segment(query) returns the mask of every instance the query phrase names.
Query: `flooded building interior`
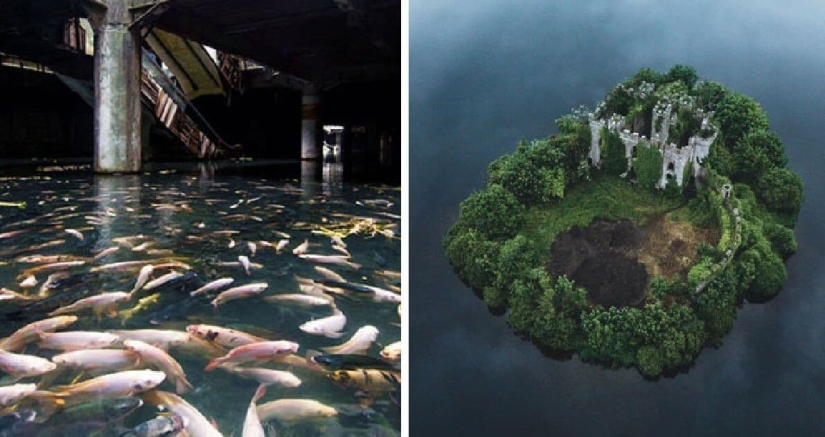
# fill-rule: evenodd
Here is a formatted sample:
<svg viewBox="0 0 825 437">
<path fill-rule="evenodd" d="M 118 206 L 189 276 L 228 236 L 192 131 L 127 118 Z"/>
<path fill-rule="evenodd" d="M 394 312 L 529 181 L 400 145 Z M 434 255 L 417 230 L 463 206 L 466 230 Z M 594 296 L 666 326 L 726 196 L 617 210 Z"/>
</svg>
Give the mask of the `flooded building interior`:
<svg viewBox="0 0 825 437">
<path fill-rule="evenodd" d="M 209 0 L 0 0 L 0 436 L 179 435 L 301 435 L 396 436 L 401 434 L 401 284 L 400 1 L 286 0 L 269 2 Z"/>
<path fill-rule="evenodd" d="M 0 32 L 0 159 L 28 161 L 71 158 L 91 163 L 97 172 L 139 172 L 143 163 L 170 160 L 241 158 L 256 160 L 317 161 L 338 158 L 347 174 L 381 174 L 384 181 L 400 182 L 400 1 L 325 1 L 237 2 L 180 0 L 160 1 L 131 0 L 87 1 L 47 0 L 32 2 L 2 1 Z M 325 134 L 324 126 L 341 126 L 338 134 Z"/>
</svg>

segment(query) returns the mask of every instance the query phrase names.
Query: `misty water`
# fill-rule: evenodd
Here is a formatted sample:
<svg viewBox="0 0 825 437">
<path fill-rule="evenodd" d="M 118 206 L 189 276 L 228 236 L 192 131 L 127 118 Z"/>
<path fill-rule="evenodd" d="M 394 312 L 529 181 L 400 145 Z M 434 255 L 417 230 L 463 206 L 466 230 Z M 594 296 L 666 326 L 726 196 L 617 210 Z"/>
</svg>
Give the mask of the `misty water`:
<svg viewBox="0 0 825 437">
<path fill-rule="evenodd" d="M 94 176 L 82 167 L 41 165 L 39 172 L 5 172 L 0 179 L 0 202 L 26 202 L 26 208 L 0 207 L 0 286 L 34 297 L 52 272 L 34 273 L 37 283 L 30 287 L 20 286 L 28 275 L 20 273 L 42 264 L 20 262 L 23 257 L 35 255 L 61 255 L 86 260 L 85 264 L 65 269 L 67 275 L 45 290 L 43 300 L 0 302 L 0 337 L 5 337 L 23 325 L 46 317 L 49 311 L 103 291 L 131 291 L 140 267 L 122 271 L 94 270 L 99 267 L 123 261 L 146 260 L 153 264 L 183 262 L 153 271 L 152 280 L 175 269 L 185 276 L 151 290 L 138 290 L 129 302 L 119 303 L 117 316 L 97 318 L 89 309 L 76 313 L 81 320 L 62 331 L 160 329 L 184 332 L 189 324 L 209 324 L 236 329 L 270 340 L 297 341 L 299 362 L 310 352 L 344 343 L 361 327 L 372 324 L 380 333 L 366 353 L 377 359 L 382 348 L 401 339 L 398 303 L 374 300 L 371 295 L 339 289 L 330 292 L 336 307 L 348 317 L 340 339 L 308 334 L 298 329 L 302 323 L 332 315 L 331 305 L 308 307 L 266 300 L 267 296 L 301 292 L 301 282 L 324 279 L 314 267 L 323 265 L 349 281 L 400 293 L 400 188 L 377 184 L 343 182 L 340 163 L 305 169 L 302 179 L 300 165 L 271 166 L 188 164 L 175 167 L 150 167 L 141 175 Z M 368 388 L 339 384 L 317 366 L 268 361 L 253 366 L 292 371 L 302 382 L 299 387 L 270 386 L 258 405 L 281 398 L 313 399 L 337 409 L 337 417 L 304 420 L 293 423 L 268 422 L 269 435 L 378 435 L 396 435 L 400 430 L 400 394 L 396 385 L 379 382 Z M 226 351 L 211 349 L 170 348 L 169 352 L 182 366 L 194 389 L 182 397 L 214 422 L 225 435 L 240 435 L 246 410 L 258 384 L 220 368 L 204 372 L 205 363 Z M 11 432 L 10 420 L 0 420 L 2 435 L 116 435 L 156 416 L 158 409 L 147 404 L 101 431 L 99 419 L 65 419 L 59 413 L 41 424 L 21 425 L 17 434 Z M 189 292 L 216 278 L 234 278 L 233 286 L 265 281 L 269 287 L 258 296 L 228 301 L 215 308 L 209 302 L 223 289 L 191 298 Z M 309 242 L 308 254 L 344 255 L 332 249 L 329 231 L 341 235 L 355 265 L 314 264 L 291 253 L 304 239 Z M 87 379 L 90 375 L 66 370 L 40 388 Z M 26 353 L 48 358 L 59 352 L 39 349 L 36 341 L 25 348 Z M 238 258 L 245 255 L 253 265 L 247 275 Z M 16 409 L 40 411 L 38 404 L 23 403 Z M 113 246 L 118 249 L 95 259 L 91 257 Z M 278 241 L 290 240 L 280 253 L 275 251 Z M 175 386 L 165 381 L 159 388 L 174 392 Z M 20 382 L 39 382 L 41 377 L 29 377 Z M 11 378 L 3 374 L 0 385 L 7 385 Z M 38 422 L 48 417 L 38 414 Z"/>
<path fill-rule="evenodd" d="M 825 6 L 817 1 L 756 2 L 668 1 L 523 2 L 485 1 L 471 5 L 424 0 L 410 3 L 410 240 L 411 432 L 419 435 L 823 435 L 825 424 L 820 420 L 825 399 L 825 232 L 823 117 L 825 113 L 825 56 L 818 44 L 825 39 Z M 654 381 L 644 380 L 636 370 L 612 370 L 579 361 L 577 355 L 563 362 L 546 357 L 531 343 L 515 336 L 502 317 L 490 313 L 482 301 L 455 276 L 443 253 L 442 238 L 457 216 L 459 202 L 485 185 L 487 165 L 501 154 L 511 153 L 519 139 L 530 139 L 555 134 L 554 120 L 581 104 L 591 107 L 612 87 L 646 66 L 664 72 L 677 62 L 694 66 L 700 77 L 716 80 L 759 101 L 766 110 L 773 130 L 784 140 L 790 167 L 804 179 L 806 200 L 795 230 L 800 250 L 787 262 L 788 279 L 779 295 L 765 304 L 745 304 L 723 346 L 704 350 L 687 372 Z"/>
</svg>

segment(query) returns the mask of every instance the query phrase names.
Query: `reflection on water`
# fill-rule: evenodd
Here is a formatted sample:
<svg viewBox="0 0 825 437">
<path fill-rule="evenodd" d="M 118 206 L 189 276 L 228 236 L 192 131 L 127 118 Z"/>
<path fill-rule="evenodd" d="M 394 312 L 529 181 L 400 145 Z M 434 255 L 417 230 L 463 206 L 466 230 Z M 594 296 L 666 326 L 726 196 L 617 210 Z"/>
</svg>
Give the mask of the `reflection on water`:
<svg viewBox="0 0 825 437">
<path fill-rule="evenodd" d="M 1 200 L 27 200 L 27 209 L 0 208 L 0 286 L 19 294 L 2 294 L 0 336 L 5 337 L 26 324 L 49 317 L 48 313 L 84 298 L 107 292 L 132 290 L 143 266 L 154 265 L 149 282 L 176 270 L 180 275 L 150 290 L 139 288 L 128 301 L 119 303 L 113 316 L 96 317 L 90 309 L 77 311 L 80 320 L 62 331 L 92 331 L 156 329 L 185 334 L 187 325 L 206 324 L 235 329 L 269 340 L 287 340 L 299 343 L 298 353 L 289 358 L 241 364 L 291 372 L 302 381 L 299 387 L 270 386 L 258 406 L 279 399 L 312 399 L 336 409 L 337 416 L 288 422 L 266 421 L 270 435 L 343 435 L 396 435 L 400 429 L 400 371 L 389 366 L 376 373 L 384 379 L 358 380 L 359 373 L 332 375 L 306 357 L 348 341 L 359 328 L 370 325 L 379 331 L 365 353 L 378 362 L 382 348 L 401 339 L 397 302 L 400 289 L 400 192 L 397 188 L 344 184 L 340 164 L 328 163 L 322 170 L 322 184 L 303 176 L 294 182 L 261 177 L 225 176 L 213 164 L 203 163 L 189 172 L 166 170 L 131 176 L 48 175 L 0 179 Z M 194 390 L 181 396 L 209 418 L 213 418 L 224 435 L 240 435 L 246 410 L 258 383 L 223 368 L 205 371 L 206 363 L 227 351 L 210 343 L 193 343 L 169 348 L 169 354 L 180 363 Z M 156 416 L 156 409 L 147 403 L 116 423 L 63 412 L 51 415 L 48 407 L 28 397 L 15 405 L 16 411 L 35 411 L 34 417 L 3 410 L 0 425 L 1 435 L 84 435 L 104 428 L 102 435 L 116 435 Z M 218 278 L 233 278 L 232 286 L 263 282 L 269 286 L 259 295 L 238 296 L 215 307 L 209 303 L 229 286 L 194 297 L 189 292 Z M 309 334 L 298 326 L 339 313 L 347 316 L 341 337 Z M 41 381 L 44 390 L 90 378 L 89 372 L 63 370 L 21 379 L 25 383 Z M 40 349 L 36 335 L 19 352 L 49 359 L 61 351 Z M 302 298 L 268 299 L 275 295 L 321 296 L 322 303 L 311 307 Z M 326 256 L 312 260 L 292 254 L 306 240 L 306 253 Z M 50 268 L 46 264 L 69 259 L 85 261 L 79 265 Z M 315 267 L 326 267 L 344 279 L 331 279 Z M 142 264 L 119 268 L 114 263 L 142 260 Z M 337 235 L 347 247 L 333 248 L 332 237 Z M 173 392 L 176 386 L 166 380 L 159 389 Z M 97 406 L 100 401 L 83 399 L 83 406 Z M 0 386 L 10 386 L 12 378 L 5 376 Z"/>
</svg>

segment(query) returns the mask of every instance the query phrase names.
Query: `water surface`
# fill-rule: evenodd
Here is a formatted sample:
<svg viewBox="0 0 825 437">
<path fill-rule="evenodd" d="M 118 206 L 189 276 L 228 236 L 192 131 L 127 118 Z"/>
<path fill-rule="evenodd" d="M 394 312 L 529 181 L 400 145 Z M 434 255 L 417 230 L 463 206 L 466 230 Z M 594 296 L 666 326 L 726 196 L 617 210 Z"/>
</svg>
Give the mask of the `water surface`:
<svg viewBox="0 0 825 437">
<path fill-rule="evenodd" d="M 97 319 L 88 311 L 80 312 L 81 321 L 67 329 L 92 330 L 153 328 L 183 331 L 188 324 L 203 323 L 235 328 L 273 340 L 290 340 L 301 344 L 297 355 L 343 343 L 361 326 L 374 325 L 380 334 L 368 353 L 376 357 L 383 346 L 401 340 L 397 303 L 377 302 L 364 295 L 335 296 L 335 304 L 348 318 L 341 340 L 306 334 L 298 329 L 301 323 L 333 314 L 330 306 L 311 308 L 268 302 L 259 297 L 230 301 L 214 309 L 209 303 L 216 293 L 191 299 L 188 294 L 198 286 L 222 276 L 236 279 L 232 286 L 264 281 L 270 285 L 262 296 L 299 292 L 299 278 L 321 279 L 313 264 L 290 253 L 299 244 L 308 239 L 310 253 L 338 255 L 322 231 L 330 230 L 342 233 L 353 262 L 363 265 L 358 269 L 324 264 L 349 281 L 400 291 L 400 190 L 393 186 L 342 183 L 340 164 L 327 164 L 302 179 L 300 166 L 232 166 L 223 169 L 208 163 L 194 168 L 191 164 L 173 167 L 150 167 L 141 175 L 95 176 L 86 171 L 58 171 L 67 167 L 52 166 L 47 172 L 8 174 L 0 178 L 0 201 L 27 201 L 26 209 L 0 208 L 0 232 L 24 231 L 1 240 L 0 286 L 35 295 L 49 273 L 35 275 L 39 284 L 25 291 L 16 276 L 31 265 L 15 261 L 23 256 L 61 254 L 88 257 L 114 246 L 119 250 L 68 271 L 71 276 L 49 293 L 50 298 L 68 295 L 66 305 L 79 297 L 104 291 L 130 291 L 138 272 L 91 272 L 91 267 L 128 260 L 176 260 L 190 265 L 188 280 L 138 293 L 132 302 L 120 304 L 118 317 Z M 356 397 L 356 389 L 338 386 L 324 373 L 278 363 L 265 363 L 264 367 L 291 371 L 303 381 L 299 388 L 270 387 L 259 404 L 281 398 L 312 398 L 339 409 L 339 417 L 293 424 L 269 423 L 272 434 L 285 435 L 395 435 L 400 429 L 399 393 L 375 392 L 370 401 Z M 171 355 L 179 360 L 195 390 L 183 397 L 216 423 L 224 435 L 240 435 L 244 414 L 258 384 L 220 369 L 203 372 L 210 355 L 171 350 Z M 40 319 L 59 305 L 46 299 L 31 306 L 4 302 L 0 306 L 0 336 L 5 336 L 29 322 Z M 56 418 L 39 427 L 30 428 L 21 435 L 51 434 L 82 435 Z M 116 426 L 129 428 L 156 415 L 154 409 L 145 405 Z M 139 299 L 157 293 L 157 301 L 127 316 Z M 254 263 L 249 276 L 239 264 L 238 256 L 246 256 Z M 55 353 L 30 345 L 26 353 L 49 357 Z M 280 255 L 270 245 L 287 238 L 290 242 Z M 83 240 L 66 232 L 66 228 L 80 231 Z M 110 427 L 103 435 L 111 435 L 121 428 Z M 165 382 L 161 388 L 172 392 L 175 387 Z M 153 279 L 167 272 L 169 268 L 154 273 Z M 74 372 L 60 378 L 75 378 Z"/>
</svg>

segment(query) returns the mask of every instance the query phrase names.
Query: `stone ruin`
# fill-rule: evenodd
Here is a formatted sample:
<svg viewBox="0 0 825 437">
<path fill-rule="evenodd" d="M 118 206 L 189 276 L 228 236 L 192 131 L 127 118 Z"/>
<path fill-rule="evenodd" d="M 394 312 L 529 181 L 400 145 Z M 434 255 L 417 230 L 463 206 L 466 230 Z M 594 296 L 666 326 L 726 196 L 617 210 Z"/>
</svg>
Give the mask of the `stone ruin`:
<svg viewBox="0 0 825 437">
<path fill-rule="evenodd" d="M 628 161 L 628 171 L 632 170 L 634 153 L 640 142 L 655 147 L 663 156 L 661 176 L 655 187 L 663 190 L 672 179 L 680 188 L 684 183 L 685 166 L 691 165 L 691 176 L 698 177 L 703 168 L 700 162 L 710 154 L 710 148 L 717 135 L 717 129 L 709 121 L 713 111 L 706 112 L 697 106 L 693 96 L 679 96 L 675 98 L 665 98 L 657 102 L 652 111 L 651 139 L 637 132 L 632 132 L 626 128 L 626 119 L 617 113 L 606 119 L 596 118 L 594 114 L 600 112 L 604 107 L 604 101 L 599 104 L 595 113 L 589 113 L 589 124 L 592 139 L 588 159 L 590 165 L 600 169 L 601 163 L 600 136 L 604 127 L 618 135 L 625 147 L 625 155 Z M 700 131 L 690 137 L 686 146 L 680 147 L 675 143 L 667 142 L 671 127 L 677 123 L 677 107 L 686 108 L 692 111 L 694 116 L 701 119 Z M 653 90 L 654 85 L 643 82 L 637 89 L 629 88 L 619 85 L 621 89 L 637 98 L 646 98 Z M 709 137 L 700 137 L 699 132 L 713 132 Z"/>
</svg>

